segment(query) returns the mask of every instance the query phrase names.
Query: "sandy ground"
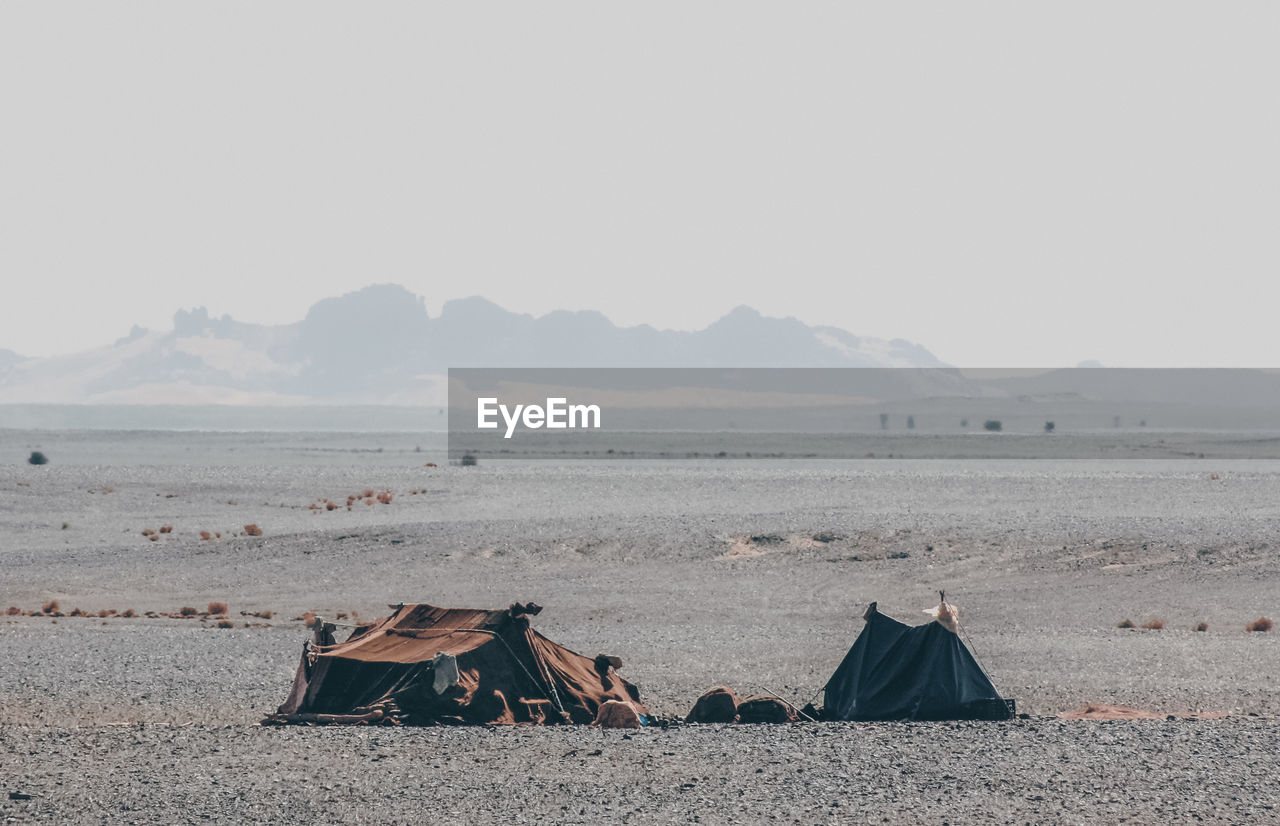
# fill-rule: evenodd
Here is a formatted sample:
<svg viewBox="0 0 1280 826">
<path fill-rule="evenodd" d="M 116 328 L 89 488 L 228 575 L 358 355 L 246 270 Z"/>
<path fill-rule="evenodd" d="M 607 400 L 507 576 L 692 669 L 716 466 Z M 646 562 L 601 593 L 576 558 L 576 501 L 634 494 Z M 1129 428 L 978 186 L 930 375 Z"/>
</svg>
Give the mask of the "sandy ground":
<svg viewBox="0 0 1280 826">
<path fill-rule="evenodd" d="M 479 468 L 426 467 L 410 436 L 132 434 L 63 437 L 49 466 L 0 465 L 0 607 L 157 611 L 227 601 L 238 627 L 198 620 L 0 617 L 0 764 L 7 789 L 32 798 L 0 801 L 0 816 L 46 822 L 442 822 L 954 822 L 1264 822 L 1279 817 L 1278 633 L 1245 633 L 1247 621 L 1279 615 L 1280 461 L 979 461 L 483 462 Z M 554 639 L 586 654 L 615 653 L 651 708 L 664 715 L 683 715 L 699 692 L 716 683 L 807 700 L 815 695 L 857 635 L 866 602 L 905 621 L 921 621 L 941 588 L 956 605 L 976 655 L 1028 719 L 1005 724 L 915 724 L 682 727 L 625 734 L 592 730 L 258 729 L 255 722 L 284 699 L 306 632 L 292 618 L 307 610 L 375 616 L 399 600 L 488 607 L 533 599 L 547 607 L 535 625 Z M 1159 713 L 1230 712 L 1226 718 L 1099 722 L 1055 719 L 1087 703 L 1116 703 Z M 368 489 L 394 491 L 392 504 L 345 508 L 346 495 Z M 1165 621 L 1164 631 L 1117 630 L 1124 619 Z M 267 609 L 277 618 L 246 628 L 239 612 Z M 308 510 L 318 498 L 341 503 L 337 512 Z M 9 431 L 5 442 L 25 446 L 33 435 Z M 238 536 L 248 522 L 262 526 L 262 537 Z M 140 532 L 174 526 L 153 543 Z"/>
</svg>

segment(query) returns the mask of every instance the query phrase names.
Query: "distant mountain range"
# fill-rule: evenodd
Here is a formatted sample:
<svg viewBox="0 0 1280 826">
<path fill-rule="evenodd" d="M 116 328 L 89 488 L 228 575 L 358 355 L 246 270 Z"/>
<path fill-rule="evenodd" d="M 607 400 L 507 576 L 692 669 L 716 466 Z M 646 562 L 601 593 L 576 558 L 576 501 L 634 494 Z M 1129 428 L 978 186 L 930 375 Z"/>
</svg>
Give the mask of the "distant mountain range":
<svg viewBox="0 0 1280 826">
<path fill-rule="evenodd" d="M 650 326 L 618 327 L 598 312 L 556 311 L 540 317 L 510 312 L 479 296 L 445 303 L 439 318 L 429 317 L 422 299 L 398 285 L 374 285 L 347 295 L 319 300 L 300 322 L 283 325 L 249 325 L 226 316 L 212 319 L 204 308 L 176 312 L 172 330 L 155 332 L 135 326 L 128 335 L 107 346 L 74 355 L 31 359 L 0 349 L 0 403 L 247 404 L 443 404 L 444 373 L 454 367 L 944 367 L 925 347 L 910 342 L 860 337 L 838 328 L 809 326 L 793 318 L 767 317 L 748 307 L 739 307 L 708 327 L 695 332 L 658 330 Z"/>
</svg>

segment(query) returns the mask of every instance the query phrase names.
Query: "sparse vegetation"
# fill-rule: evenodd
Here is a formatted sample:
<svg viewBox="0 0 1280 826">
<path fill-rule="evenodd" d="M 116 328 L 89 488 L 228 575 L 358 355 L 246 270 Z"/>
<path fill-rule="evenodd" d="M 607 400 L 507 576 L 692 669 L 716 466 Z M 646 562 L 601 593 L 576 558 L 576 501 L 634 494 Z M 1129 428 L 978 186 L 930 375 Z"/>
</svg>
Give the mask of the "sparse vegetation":
<svg viewBox="0 0 1280 826">
<path fill-rule="evenodd" d="M 983 425 L 984 429 L 990 432 L 1000 432 L 1002 429 L 1002 423 L 1000 420 L 986 420 Z"/>
<path fill-rule="evenodd" d="M 244 525 L 244 532 L 247 536 L 254 537 L 259 537 L 263 535 L 262 529 L 255 523 L 251 524 Z"/>
<path fill-rule="evenodd" d="M 206 530 L 200 530 L 199 535 L 201 540 L 209 540 L 212 538 L 212 534 Z"/>
<path fill-rule="evenodd" d="M 234 624 L 231 620 L 223 619 L 216 624 L 219 629 L 229 629 L 234 628 Z"/>
<path fill-rule="evenodd" d="M 179 614 L 184 617 L 190 617 L 197 616 L 199 613 L 196 608 L 189 606 L 185 606 L 180 609 Z"/>
<path fill-rule="evenodd" d="M 1165 628 L 1165 624 L 1163 620 L 1157 618 L 1153 618 L 1142 625 L 1142 628 L 1146 630 L 1162 630 Z"/>
<path fill-rule="evenodd" d="M 471 454 L 464 454 L 460 460 L 460 466 L 465 467 L 475 467 L 478 463 L 477 458 Z"/>
<path fill-rule="evenodd" d="M 1135 628 L 1135 623 L 1131 620 L 1126 618 L 1117 623 L 1116 627 L 1119 629 L 1131 629 Z"/>
<path fill-rule="evenodd" d="M 173 525 L 164 525 L 159 528 L 159 533 L 163 534 L 167 534 L 172 533 L 173 529 Z"/>
<path fill-rule="evenodd" d="M 1196 632 L 1207 632 L 1208 628 L 1207 622 L 1201 621 L 1192 629 Z"/>
<path fill-rule="evenodd" d="M 53 614 L 59 611 L 59 604 L 57 600 L 51 600 L 42 605 L 41 613 L 46 614 Z"/>
<path fill-rule="evenodd" d="M 10 606 L 7 610 L 7 615 L 11 616 L 15 616 L 23 614 L 22 609 L 15 606 Z"/>
<path fill-rule="evenodd" d="M 134 609 L 130 608 L 131 609 L 127 609 L 119 614 L 120 617 L 128 618 L 132 618 L 137 616 L 137 615 Z"/>
<path fill-rule="evenodd" d="M 1274 626 L 1270 618 L 1262 617 L 1245 626 L 1248 632 L 1270 632 Z"/>
<path fill-rule="evenodd" d="M 44 465 L 48 463 L 48 458 L 41 451 L 33 451 L 30 455 L 28 459 L 29 464 L 34 465 Z"/>
<path fill-rule="evenodd" d="M 216 616 L 219 615 L 223 615 L 228 613 L 228 603 L 215 601 L 208 604 L 207 609 L 208 614 Z"/>
<path fill-rule="evenodd" d="M 1050 433 L 1054 432 L 1056 426 L 1054 421 L 1046 421 L 1044 427 L 1044 433 Z"/>
</svg>

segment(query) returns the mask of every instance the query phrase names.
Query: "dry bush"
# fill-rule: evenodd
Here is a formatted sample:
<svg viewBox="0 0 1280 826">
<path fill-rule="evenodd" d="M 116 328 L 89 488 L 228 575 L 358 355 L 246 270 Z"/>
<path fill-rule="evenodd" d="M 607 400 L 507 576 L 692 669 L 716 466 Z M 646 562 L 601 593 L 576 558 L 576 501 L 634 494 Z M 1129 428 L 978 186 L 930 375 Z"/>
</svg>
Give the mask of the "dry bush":
<svg viewBox="0 0 1280 826">
<path fill-rule="evenodd" d="M 314 503 L 308 504 L 308 510 L 316 511 L 320 509 L 320 505 Z"/>
<path fill-rule="evenodd" d="M 159 534 L 154 533 L 148 536 L 148 540 L 154 542 L 159 540 Z"/>
<path fill-rule="evenodd" d="M 61 523 L 61 529 L 65 531 L 69 529 L 70 525 L 70 523 L 65 521 Z"/>
<path fill-rule="evenodd" d="M 1208 629 L 1208 623 L 1201 621 L 1192 629 L 1196 632 L 1206 632 Z"/>
<path fill-rule="evenodd" d="M 1272 630 L 1273 624 L 1271 620 L 1265 617 L 1261 617 L 1246 626 L 1246 630 L 1250 632 L 1268 632 Z"/>
<path fill-rule="evenodd" d="M 12 616 L 22 615 L 22 609 L 15 606 L 10 606 L 7 610 L 7 615 Z"/>
<path fill-rule="evenodd" d="M 332 511 L 337 510 L 339 506 L 331 500 L 327 500 L 325 504 L 326 511 Z"/>
<path fill-rule="evenodd" d="M 132 618 L 137 616 L 135 610 L 130 608 L 120 613 L 119 616 L 125 618 Z"/>
<path fill-rule="evenodd" d="M 373 497 L 376 493 L 371 489 L 366 489 L 363 493 L 361 498 L 368 499 Z"/>
<path fill-rule="evenodd" d="M 210 615 L 222 615 L 228 613 L 228 605 L 224 602 L 215 602 L 217 601 L 208 603 L 207 610 Z"/>
<path fill-rule="evenodd" d="M 221 532 L 215 532 L 214 537 L 220 539 L 222 535 Z"/>
<path fill-rule="evenodd" d="M 265 619 L 271 619 L 274 615 L 274 611 L 266 610 L 252 612 L 246 611 L 240 611 L 240 616 L 247 616 Z"/>
<path fill-rule="evenodd" d="M 303 613 L 299 619 L 306 625 L 313 625 L 316 619 L 316 613 L 309 611 Z"/>
<path fill-rule="evenodd" d="M 1210 480 L 1214 481 L 1218 481 L 1222 477 L 1217 473 L 1215 472 L 1210 474 Z"/>
<path fill-rule="evenodd" d="M 1146 630 L 1162 630 L 1165 628 L 1165 624 L 1163 620 L 1157 618 L 1153 618 L 1142 625 L 1142 628 Z"/>
<path fill-rule="evenodd" d="M 432 468 L 437 467 L 437 464 L 433 462 L 429 462 L 425 464 L 425 466 L 426 467 Z"/>
<path fill-rule="evenodd" d="M 51 600 L 42 605 L 41 612 L 45 614 L 52 614 L 58 611 L 59 607 L 59 604 L 57 600 Z"/>
<path fill-rule="evenodd" d="M 381 504 L 387 505 L 391 504 L 394 495 L 389 491 L 385 491 L 378 494 L 377 499 Z"/>
<path fill-rule="evenodd" d="M 199 534 L 201 540 L 209 540 L 212 538 L 212 534 L 206 530 L 202 530 Z"/>
<path fill-rule="evenodd" d="M 86 616 L 88 614 L 78 607 L 74 607 L 69 614 L 69 616 L 76 617 Z"/>
<path fill-rule="evenodd" d="M 114 611 L 107 609 L 100 609 L 96 615 L 100 618 L 106 618 L 112 615 Z"/>
<path fill-rule="evenodd" d="M 164 534 L 172 533 L 173 529 L 173 525 L 164 525 L 159 528 L 159 533 Z"/>
<path fill-rule="evenodd" d="M 184 617 L 192 617 L 198 615 L 198 611 L 195 607 L 185 606 L 180 609 L 179 614 Z"/>
<path fill-rule="evenodd" d="M 1135 627 L 1135 625 L 1132 620 L 1126 618 L 1117 623 L 1116 627 L 1120 629 L 1131 629 Z"/>
<path fill-rule="evenodd" d="M 151 529 L 148 528 L 141 531 L 141 535 L 147 537 L 153 536 L 155 532 Z"/>
<path fill-rule="evenodd" d="M 217 627 L 221 629 L 229 629 L 234 628 L 234 623 L 229 620 L 224 619 L 217 622 Z"/>
<path fill-rule="evenodd" d="M 253 524 L 248 524 L 244 526 L 244 531 L 246 535 L 253 537 L 260 537 L 263 533 L 260 527 L 255 523 Z"/>
</svg>

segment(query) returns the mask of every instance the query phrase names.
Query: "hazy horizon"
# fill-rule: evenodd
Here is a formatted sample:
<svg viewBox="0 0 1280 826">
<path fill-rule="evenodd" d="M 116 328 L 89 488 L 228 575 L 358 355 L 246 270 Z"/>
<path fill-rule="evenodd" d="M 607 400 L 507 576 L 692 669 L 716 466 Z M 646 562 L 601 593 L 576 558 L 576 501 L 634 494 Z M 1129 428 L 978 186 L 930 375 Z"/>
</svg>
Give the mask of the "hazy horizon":
<svg viewBox="0 0 1280 826">
<path fill-rule="evenodd" d="M 445 300 L 480 294 L 514 312 L 595 309 L 620 325 L 699 330 L 738 305 L 869 336 L 917 341 L 949 363 L 970 366 L 1068 366 L 1091 358 L 1116 366 L 1273 366 L 1272 294 L 1280 253 L 1271 236 L 1280 219 L 1280 112 L 1273 106 L 1280 61 L 1272 42 L 1280 7 L 1255 1 L 1215 7 L 1183 2 L 881 6 L 734 4 L 431 6 L 391 2 L 370 10 L 329 3 L 110 6 L 72 1 L 0 7 L 0 96 L 6 108 L 4 196 L 0 196 L 0 269 L 11 289 L 0 307 L 0 346 L 33 356 L 77 352 L 123 337 L 132 323 L 161 330 L 177 309 L 197 307 L 259 324 L 298 321 L 314 301 L 373 283 L 396 282 L 423 296 L 433 316 Z"/>
</svg>

